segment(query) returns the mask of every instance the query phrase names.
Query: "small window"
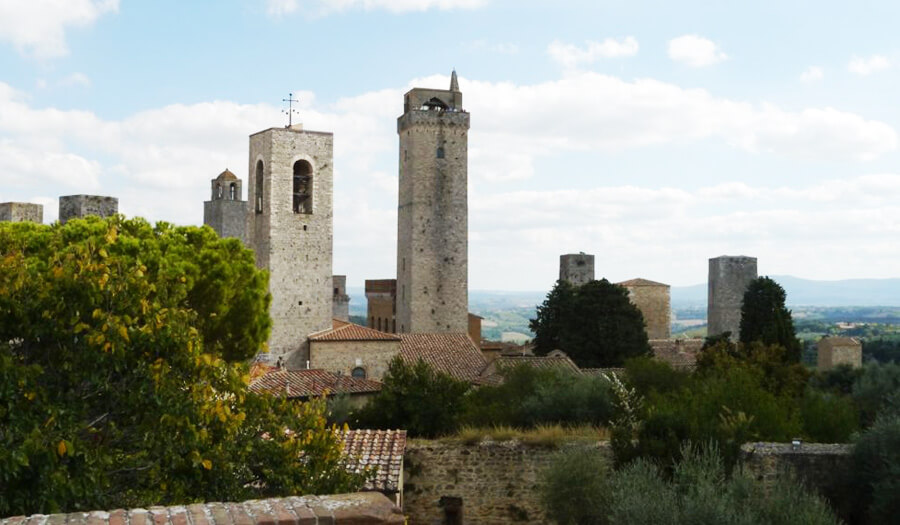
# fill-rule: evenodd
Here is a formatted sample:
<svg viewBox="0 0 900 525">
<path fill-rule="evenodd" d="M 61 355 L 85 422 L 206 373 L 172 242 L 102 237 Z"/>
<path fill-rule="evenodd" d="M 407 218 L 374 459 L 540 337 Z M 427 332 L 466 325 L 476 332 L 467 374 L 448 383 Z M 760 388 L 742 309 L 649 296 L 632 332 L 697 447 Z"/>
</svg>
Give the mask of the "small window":
<svg viewBox="0 0 900 525">
<path fill-rule="evenodd" d="M 310 164 L 304 160 L 298 160 L 293 167 L 293 213 L 311 214 L 313 201 L 312 196 L 313 185 L 312 168 Z"/>
<path fill-rule="evenodd" d="M 223 193 L 222 185 L 217 183 L 216 187 L 217 191 L 217 199 L 222 199 Z"/>
<path fill-rule="evenodd" d="M 335 296 L 339 295 L 339 288 L 335 287 L 334 290 L 334 294 Z"/>
<path fill-rule="evenodd" d="M 262 213 L 263 209 L 263 197 L 264 185 L 263 181 L 264 173 L 264 165 L 262 160 L 258 160 L 256 168 L 255 193 L 255 203 L 256 213 Z"/>
<path fill-rule="evenodd" d="M 231 183 L 230 186 L 230 200 L 235 201 L 233 200 L 237 200 L 237 188 L 236 183 Z"/>
<path fill-rule="evenodd" d="M 438 147 L 436 153 L 436 158 L 441 159 L 443 159 L 445 155 L 443 147 Z"/>
<path fill-rule="evenodd" d="M 392 328 L 391 333 L 396 333 L 396 320 L 392 320 Z"/>
<path fill-rule="evenodd" d="M 351 376 L 353 377 L 362 378 L 366 378 L 367 374 L 365 369 L 361 367 L 355 367 L 351 372 Z"/>
<path fill-rule="evenodd" d="M 382 329 L 382 327 L 381 318 L 378 318 L 377 323 L 377 330 L 381 331 Z"/>
</svg>

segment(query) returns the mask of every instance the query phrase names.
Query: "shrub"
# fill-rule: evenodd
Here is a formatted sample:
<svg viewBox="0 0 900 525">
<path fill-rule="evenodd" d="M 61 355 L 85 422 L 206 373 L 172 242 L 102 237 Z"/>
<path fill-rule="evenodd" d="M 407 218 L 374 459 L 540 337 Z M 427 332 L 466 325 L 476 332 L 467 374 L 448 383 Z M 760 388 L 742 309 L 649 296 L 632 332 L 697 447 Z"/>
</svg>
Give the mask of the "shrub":
<svg viewBox="0 0 900 525">
<path fill-rule="evenodd" d="M 677 371 L 666 362 L 648 357 L 637 357 L 626 360 L 625 365 L 625 376 L 628 384 L 637 390 L 639 394 L 645 396 L 652 392 L 665 393 L 676 391 L 684 387 L 688 380 L 689 376 L 688 372 Z"/>
<path fill-rule="evenodd" d="M 850 441 L 850 437 L 858 428 L 859 417 L 851 399 L 831 392 L 824 392 L 810 388 L 802 400 L 800 406 L 800 414 L 803 424 L 804 435 L 809 441 L 824 443 L 845 443 Z"/>
<path fill-rule="evenodd" d="M 860 435 L 853 450 L 854 486 L 858 492 L 857 500 L 869 523 L 900 523 L 900 447 L 900 416 L 890 415 L 879 418 L 869 430 Z"/>
<path fill-rule="evenodd" d="M 541 496 L 542 503 L 549 517 L 561 525 L 581 525 L 606 524 L 609 504 L 611 500 L 607 482 L 609 471 L 608 461 L 597 448 L 570 447 L 556 454 L 550 465 L 542 475 Z"/>
<path fill-rule="evenodd" d="M 810 377 L 809 384 L 818 390 L 829 391 L 845 395 L 851 394 L 855 383 L 862 374 L 864 369 L 860 368 L 854 368 L 848 364 L 843 364 L 828 370 L 815 373 Z"/>
<path fill-rule="evenodd" d="M 900 389 L 900 364 L 886 364 L 870 363 L 865 366 L 862 373 L 853 385 L 853 397 L 860 411 L 861 425 L 866 428 L 873 423 L 880 412 L 886 409 L 895 410 L 900 407 L 897 393 Z"/>
</svg>

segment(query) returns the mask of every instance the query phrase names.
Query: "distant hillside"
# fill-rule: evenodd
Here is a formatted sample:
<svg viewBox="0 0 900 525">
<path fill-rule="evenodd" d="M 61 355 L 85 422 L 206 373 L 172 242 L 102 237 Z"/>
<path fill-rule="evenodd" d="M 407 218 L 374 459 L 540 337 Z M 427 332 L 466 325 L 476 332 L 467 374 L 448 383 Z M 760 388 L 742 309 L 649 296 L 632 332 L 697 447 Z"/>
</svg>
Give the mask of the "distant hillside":
<svg viewBox="0 0 900 525">
<path fill-rule="evenodd" d="M 851 306 L 900 306 L 900 279 L 854 279 L 834 281 L 823 281 L 811 280 L 790 276 L 769 276 L 785 288 L 787 295 L 787 305 L 792 306 L 815 306 L 828 307 Z M 705 307 L 707 300 L 707 283 L 682 287 L 671 287 L 672 308 Z"/>
</svg>

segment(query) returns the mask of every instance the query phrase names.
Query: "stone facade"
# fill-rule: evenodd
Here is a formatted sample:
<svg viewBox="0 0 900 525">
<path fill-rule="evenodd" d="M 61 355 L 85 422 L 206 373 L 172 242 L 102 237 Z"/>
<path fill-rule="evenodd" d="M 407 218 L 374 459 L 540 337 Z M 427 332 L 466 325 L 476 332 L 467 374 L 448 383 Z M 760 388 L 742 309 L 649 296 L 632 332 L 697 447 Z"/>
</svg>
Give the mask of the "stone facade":
<svg viewBox="0 0 900 525">
<path fill-rule="evenodd" d="M 730 332 L 732 340 L 737 340 L 739 335 L 743 297 L 750 282 L 757 278 L 757 261 L 756 257 L 738 256 L 721 256 L 709 259 L 708 294 L 708 323 L 707 332 L 708 336 L 720 335 L 725 332 Z"/>
<path fill-rule="evenodd" d="M 17 222 L 21 222 L 28 221 L 38 223 L 43 223 L 43 205 L 33 203 L 11 202 L 0 203 L 0 221 Z"/>
<path fill-rule="evenodd" d="M 81 218 L 92 215 L 98 216 L 103 218 L 111 216 L 118 212 L 118 199 L 114 197 L 87 195 L 71 195 L 59 197 L 59 207 L 58 220 L 61 224 L 65 224 L 69 220 L 75 218 Z"/>
<path fill-rule="evenodd" d="M 350 376 L 355 368 L 362 368 L 366 373 L 365 377 L 372 380 L 381 381 L 386 373 L 390 362 L 394 357 L 400 354 L 400 339 L 394 340 L 356 341 L 310 341 L 310 368 L 321 369 Z"/>
<path fill-rule="evenodd" d="M 397 283 L 396 279 L 382 279 L 378 280 L 365 280 L 365 290 L 367 301 L 367 327 L 391 333 L 397 333 L 396 312 L 396 299 Z"/>
<path fill-rule="evenodd" d="M 416 88 L 405 94 L 404 114 L 398 118 L 399 160 L 398 250 L 397 261 L 397 331 L 401 333 L 464 333 L 468 328 L 467 271 L 467 139 L 470 117 L 462 108 L 462 96 L 453 73 L 450 90 L 441 90 Z"/>
<path fill-rule="evenodd" d="M 229 237 L 239 239 L 242 243 L 247 244 L 247 202 L 242 199 L 242 181 L 227 169 L 211 181 L 211 200 L 204 202 L 204 224 L 213 228 L 221 238 Z"/>
<path fill-rule="evenodd" d="M 840 365 L 849 365 L 854 368 L 858 368 L 862 366 L 862 343 L 856 339 L 848 337 L 824 337 L 817 344 L 817 369 L 821 371 L 825 371 Z"/>
<path fill-rule="evenodd" d="M 525 445 L 517 441 L 499 442 L 485 442 L 469 445 L 460 443 L 418 440 L 407 444 L 404 465 L 405 469 L 404 512 L 411 523 L 425 525 L 449 523 L 480 524 L 548 524 L 540 500 L 541 474 L 549 465 L 557 449 Z M 454 511 L 461 514 L 461 521 L 445 521 Z M 608 452 L 606 443 L 599 445 Z M 598 446 L 594 445 L 568 445 L 573 446 Z"/>
<path fill-rule="evenodd" d="M 346 275 L 334 275 L 332 280 L 333 292 L 333 309 L 332 318 L 344 321 L 349 321 L 349 307 L 350 297 L 346 292 Z"/>
<path fill-rule="evenodd" d="M 250 175 L 248 198 L 251 208 L 248 214 L 248 239 L 256 254 L 257 266 L 269 271 L 271 300 L 270 313 L 273 324 L 268 344 L 271 358 L 283 356 L 288 367 L 303 368 L 308 357 L 307 335 L 331 328 L 333 311 L 332 262 L 333 232 L 333 134 L 323 132 L 303 131 L 301 125 L 288 128 L 273 128 L 250 135 L 249 171 Z"/>
<path fill-rule="evenodd" d="M 482 325 L 483 317 L 470 313 L 468 315 L 468 334 L 473 343 L 480 349 L 482 340 Z"/>
<path fill-rule="evenodd" d="M 594 255 L 582 253 L 576 254 L 568 254 L 560 255 L 559 280 L 563 281 L 567 281 L 576 286 L 580 286 L 595 279 Z"/>
<path fill-rule="evenodd" d="M 376 492 L 322 496 L 307 495 L 300 497 L 276 498 L 235 503 L 199 503 L 168 507 L 152 506 L 147 509 L 141 509 L 82 512 L 67 514 L 20 516 L 0 519 L 0 525 L 34 525 L 55 524 L 86 525 L 152 525 L 156 524 L 233 525 L 313 525 L 325 523 L 339 525 L 402 525 L 406 522 L 400 510 L 383 494 Z"/>
<path fill-rule="evenodd" d="M 630 300 L 641 312 L 644 318 L 645 328 L 649 339 L 668 339 L 671 334 L 670 286 L 665 284 L 639 278 L 617 283 L 628 290 Z"/>
</svg>

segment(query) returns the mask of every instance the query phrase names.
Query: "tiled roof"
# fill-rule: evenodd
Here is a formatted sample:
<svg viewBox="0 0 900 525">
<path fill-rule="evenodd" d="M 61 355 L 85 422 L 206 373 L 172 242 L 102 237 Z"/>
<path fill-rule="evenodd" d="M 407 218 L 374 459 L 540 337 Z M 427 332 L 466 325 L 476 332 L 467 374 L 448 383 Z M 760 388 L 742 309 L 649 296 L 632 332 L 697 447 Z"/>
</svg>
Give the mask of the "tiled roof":
<svg viewBox="0 0 900 525">
<path fill-rule="evenodd" d="M 372 393 L 381 391 L 381 383 L 373 380 L 336 374 L 325 370 L 315 369 L 272 369 L 263 375 L 251 381 L 250 390 L 259 393 L 268 393 L 278 396 L 282 395 L 288 398 L 299 398 L 323 395 L 326 391 L 330 394 L 347 393 L 351 394 L 362 393 Z"/>
<path fill-rule="evenodd" d="M 660 286 L 669 287 L 669 285 L 641 278 L 636 278 L 625 281 L 617 283 L 619 285 L 628 287 L 629 286 Z"/>
<path fill-rule="evenodd" d="M 500 372 L 504 369 L 511 369 L 523 365 L 545 370 L 560 370 L 576 374 L 581 374 L 581 371 L 575 363 L 566 355 L 551 356 L 515 355 L 501 355 L 495 359 L 486 367 L 477 384 L 484 385 L 497 385 L 503 383 L 503 378 Z"/>
<path fill-rule="evenodd" d="M 221 173 L 217 176 L 216 180 L 223 181 L 235 181 L 239 180 L 237 176 L 233 173 L 227 169 Z"/>
<path fill-rule="evenodd" d="M 359 325 L 335 319 L 333 319 L 333 329 L 318 332 L 310 335 L 308 339 L 315 342 L 328 341 L 399 341 L 400 337 L 395 334 L 384 332 Z"/>
<path fill-rule="evenodd" d="M 839 336 L 831 336 L 822 338 L 819 342 L 827 342 L 828 344 L 841 346 L 846 345 L 860 345 L 860 342 L 856 339 L 851 337 Z"/>
<path fill-rule="evenodd" d="M 377 468 L 375 478 L 367 481 L 364 489 L 384 492 L 398 492 L 400 488 L 400 481 L 403 465 L 403 456 L 405 452 L 406 438 L 406 430 L 348 430 L 343 432 L 343 452 L 348 458 L 347 468 L 352 471 L 359 472 L 367 466 Z"/>
<path fill-rule="evenodd" d="M 458 379 L 471 382 L 475 381 L 487 365 L 486 360 L 466 333 L 427 333 L 425 334 L 400 334 L 401 344 L 401 357 L 408 363 L 413 364 L 419 360 L 423 360 L 437 370 L 448 374 Z"/>
<path fill-rule="evenodd" d="M 674 368 L 694 368 L 696 364 L 697 355 L 704 344 L 702 339 L 657 339 L 649 341 L 654 357 L 659 360 L 667 362 Z"/>
</svg>

